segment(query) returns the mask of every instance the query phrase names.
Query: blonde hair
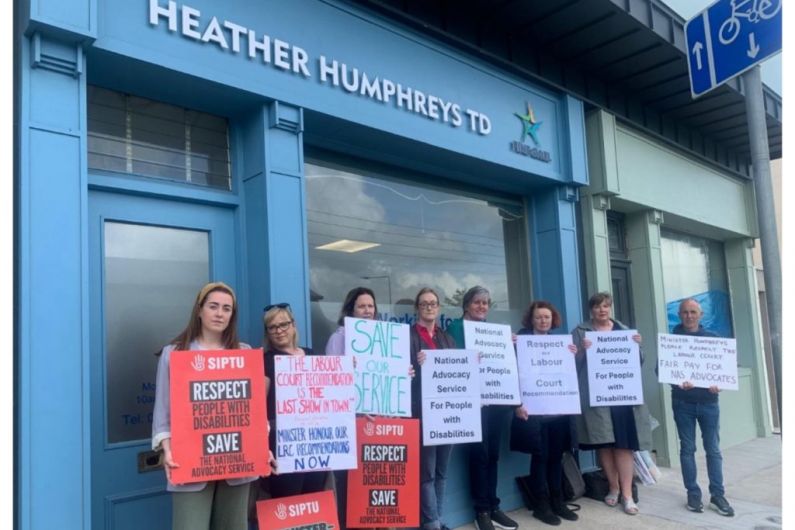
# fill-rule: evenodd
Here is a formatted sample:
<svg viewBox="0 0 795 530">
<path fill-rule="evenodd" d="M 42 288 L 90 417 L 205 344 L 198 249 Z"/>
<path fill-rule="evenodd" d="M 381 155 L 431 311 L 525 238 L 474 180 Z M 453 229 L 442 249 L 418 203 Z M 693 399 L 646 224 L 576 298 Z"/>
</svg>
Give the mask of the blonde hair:
<svg viewBox="0 0 795 530">
<path fill-rule="evenodd" d="M 295 319 L 289 307 L 282 308 L 280 307 L 273 307 L 265 313 L 263 318 L 264 328 L 263 342 L 264 350 L 266 351 L 270 350 L 272 346 L 268 337 L 268 329 L 267 329 L 278 316 L 284 314 L 292 321 L 293 335 L 291 346 L 293 348 L 297 347 L 299 340 L 299 333 L 297 327 L 295 324 Z"/>
</svg>

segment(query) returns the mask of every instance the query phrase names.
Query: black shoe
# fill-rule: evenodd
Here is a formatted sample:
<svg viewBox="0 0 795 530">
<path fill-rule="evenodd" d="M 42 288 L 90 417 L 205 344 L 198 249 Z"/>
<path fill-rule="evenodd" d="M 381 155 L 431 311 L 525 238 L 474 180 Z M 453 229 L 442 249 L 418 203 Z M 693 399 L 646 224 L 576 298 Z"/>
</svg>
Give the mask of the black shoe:
<svg viewBox="0 0 795 530">
<path fill-rule="evenodd" d="M 561 519 L 553 512 L 549 502 L 546 499 L 542 500 L 539 499 L 533 510 L 533 517 L 549 525 L 557 526 L 561 524 Z"/>
<path fill-rule="evenodd" d="M 571 521 L 575 521 L 579 518 L 577 514 L 573 511 L 569 509 L 566 502 L 562 500 L 562 498 L 553 496 L 550 503 L 552 512 L 556 515 L 563 519 Z"/>
<path fill-rule="evenodd" d="M 710 507 L 716 511 L 721 515 L 730 517 L 734 515 L 734 510 L 725 498 L 726 497 L 718 495 L 720 496 L 711 496 L 710 503 Z"/>
<path fill-rule="evenodd" d="M 452 530 L 445 524 L 441 524 L 440 529 L 441 530 Z"/>
<path fill-rule="evenodd" d="M 494 526 L 501 528 L 505 530 L 514 530 L 518 529 L 518 523 L 507 516 L 505 513 L 498 509 L 491 511 L 490 518 Z"/>
<path fill-rule="evenodd" d="M 698 513 L 703 513 L 703 504 L 700 498 L 694 495 L 688 495 L 687 503 L 686 508 L 690 511 Z"/>
<path fill-rule="evenodd" d="M 491 518 L 488 512 L 478 512 L 475 519 L 474 523 L 476 530 L 494 530 L 494 526 L 492 522 Z"/>
</svg>

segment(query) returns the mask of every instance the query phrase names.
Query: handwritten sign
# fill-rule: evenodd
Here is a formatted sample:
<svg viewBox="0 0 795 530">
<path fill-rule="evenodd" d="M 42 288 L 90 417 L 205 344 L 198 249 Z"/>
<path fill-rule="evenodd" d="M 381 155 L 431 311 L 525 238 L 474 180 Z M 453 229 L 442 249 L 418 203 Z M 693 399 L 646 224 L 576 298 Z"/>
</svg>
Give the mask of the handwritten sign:
<svg viewBox="0 0 795 530">
<path fill-rule="evenodd" d="M 258 524 L 259 528 L 273 530 L 332 530 L 339 529 L 338 515 L 333 491 L 328 490 L 322 492 L 258 501 L 256 505 Z"/>
<path fill-rule="evenodd" d="M 708 388 L 712 386 L 728 390 L 738 390 L 738 379 L 736 339 L 666 334 L 659 333 L 658 338 L 658 366 L 659 382 L 679 385 L 686 381 L 692 382 L 695 387 Z"/>
<path fill-rule="evenodd" d="M 568 348 L 572 341 L 570 335 L 519 335 L 516 342 L 518 357 L 519 381 L 522 404 L 530 415 L 581 414 L 578 382 L 574 356 Z"/>
<path fill-rule="evenodd" d="M 586 332 L 585 337 L 592 341 L 592 346 L 586 351 L 591 406 L 637 405 L 643 403 L 643 396 L 639 346 L 631 337 L 637 334 L 637 330 L 625 330 L 606 332 Z"/>
<path fill-rule="evenodd" d="M 481 401 L 484 405 L 503 404 L 518 405 L 520 401 L 517 364 L 511 336 L 511 327 L 506 325 L 464 320 L 465 347 L 481 353 L 480 362 Z"/>
<path fill-rule="evenodd" d="M 480 419 L 480 387 L 478 363 L 478 353 L 470 350 L 448 349 L 425 350 L 426 359 L 422 366 L 422 412 L 423 446 L 477 442 L 483 440 Z"/>
<path fill-rule="evenodd" d="M 393 419 L 377 418 L 374 422 L 364 418 L 357 418 L 357 429 L 358 451 L 361 461 L 358 468 L 348 472 L 347 528 L 402 527 L 419 527 L 419 419 Z"/>
<path fill-rule="evenodd" d="M 262 350 L 173 351 L 170 358 L 171 445 L 174 458 L 181 466 L 172 470 L 172 481 L 177 484 L 262 475 L 269 475 L 267 423 L 265 403 L 264 372 Z"/>
<path fill-rule="evenodd" d="M 281 355 L 274 357 L 277 428 L 276 436 L 278 469 L 285 473 L 322 470 L 349 469 L 356 467 L 355 440 L 355 392 L 352 357 L 338 356 L 307 356 Z"/>
<path fill-rule="evenodd" d="M 345 317 L 345 356 L 356 356 L 356 412 L 366 414 L 411 417 L 410 351 L 409 326 L 401 323 L 350 318 Z"/>
</svg>

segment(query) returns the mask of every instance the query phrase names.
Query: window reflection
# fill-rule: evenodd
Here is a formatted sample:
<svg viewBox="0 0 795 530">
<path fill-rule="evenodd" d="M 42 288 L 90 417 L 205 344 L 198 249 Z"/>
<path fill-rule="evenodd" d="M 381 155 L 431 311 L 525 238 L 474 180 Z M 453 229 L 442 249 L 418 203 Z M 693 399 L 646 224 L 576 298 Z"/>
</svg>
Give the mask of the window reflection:
<svg viewBox="0 0 795 530">
<path fill-rule="evenodd" d="M 444 327 L 450 319 L 461 317 L 460 298 L 469 287 L 479 284 L 490 288 L 494 305 L 489 320 L 517 325 L 521 318 L 521 310 L 531 294 L 512 287 L 524 284 L 516 276 L 527 273 L 526 252 L 527 245 L 524 209 L 519 201 L 486 199 L 477 195 L 419 186 L 412 183 L 368 175 L 363 171 L 313 161 L 305 164 L 314 346 L 322 349 L 328 336 L 335 328 L 339 310 L 348 290 L 359 285 L 370 287 L 376 293 L 380 317 L 412 322 L 414 318 L 413 299 L 419 289 L 426 286 L 435 287 L 442 299 L 441 319 Z"/>
<path fill-rule="evenodd" d="M 209 242 L 207 232 L 112 222 L 105 222 L 104 227 L 104 297 L 107 413 L 107 436 L 109 444 L 151 437 L 151 415 L 154 401 L 157 352 L 184 327 L 197 290 L 209 280 Z"/>
</svg>

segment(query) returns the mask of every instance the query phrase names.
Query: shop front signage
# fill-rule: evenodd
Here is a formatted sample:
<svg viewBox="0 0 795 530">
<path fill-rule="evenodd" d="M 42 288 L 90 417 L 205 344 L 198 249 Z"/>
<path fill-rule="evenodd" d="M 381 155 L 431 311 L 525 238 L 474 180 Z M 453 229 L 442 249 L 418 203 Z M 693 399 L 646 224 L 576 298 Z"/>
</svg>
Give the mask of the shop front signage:
<svg viewBox="0 0 795 530">
<path fill-rule="evenodd" d="M 231 54 L 244 56 L 249 59 L 304 79 L 316 79 L 320 83 L 356 96 L 362 97 L 456 128 L 462 128 L 482 136 L 490 135 L 492 128 L 491 121 L 486 114 L 435 94 L 372 73 L 321 54 L 315 58 L 302 47 L 257 31 L 240 24 L 202 13 L 199 9 L 171 0 L 163 4 L 158 0 L 149 0 L 149 24 L 153 29 L 165 24 L 170 32 L 202 44 L 211 45 Z"/>
</svg>

